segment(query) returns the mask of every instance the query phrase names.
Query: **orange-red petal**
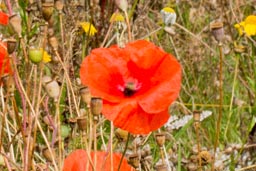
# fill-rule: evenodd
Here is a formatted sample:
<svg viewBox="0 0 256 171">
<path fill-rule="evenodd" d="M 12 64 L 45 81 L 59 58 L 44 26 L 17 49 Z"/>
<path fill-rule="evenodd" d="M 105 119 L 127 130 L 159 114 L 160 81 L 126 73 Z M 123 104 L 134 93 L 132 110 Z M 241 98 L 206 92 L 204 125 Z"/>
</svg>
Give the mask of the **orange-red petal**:
<svg viewBox="0 0 256 171">
<path fill-rule="evenodd" d="M 5 43 L 1 41 L 0 42 L 0 76 L 7 73 L 11 73 L 11 72 L 10 59 L 9 61 L 7 50 L 6 43 Z"/>
<path fill-rule="evenodd" d="M 103 112 L 104 115 L 107 119 L 112 120 L 115 126 L 121 128 L 130 132 L 130 133 L 137 134 L 147 134 L 157 129 L 163 125 L 169 119 L 170 115 L 167 108 L 163 111 L 153 114 L 146 113 L 142 108 L 138 105 L 136 100 L 125 100 L 118 104 L 104 103 Z"/>
<path fill-rule="evenodd" d="M 87 56 L 81 65 L 80 73 L 80 77 L 83 84 L 89 86 L 91 91 L 94 96 L 99 96 L 104 99 L 108 100 L 112 102 L 116 102 L 120 101 L 123 97 L 123 93 L 119 90 L 117 86 L 124 83 L 123 77 L 128 74 L 126 63 L 126 56 L 121 49 L 117 47 L 113 47 L 108 49 L 106 48 L 100 48 L 93 50 L 89 56 Z"/>
<path fill-rule="evenodd" d="M 91 157 L 91 160 L 94 161 L 94 154 L 96 153 L 97 160 L 96 169 L 94 170 L 99 171 L 111 171 L 111 162 L 109 153 L 100 151 L 94 152 L 92 152 L 89 154 L 84 150 L 79 149 L 74 151 L 66 157 L 65 161 L 64 162 L 63 171 L 91 171 L 93 170 L 89 162 L 88 155 L 92 156 Z M 119 161 L 120 163 L 121 157 L 122 155 L 117 153 L 113 153 L 113 171 L 118 171 Z M 128 164 L 126 159 L 124 158 L 121 166 L 120 171 L 134 171 L 134 169 Z"/>
<path fill-rule="evenodd" d="M 2 12 L 0 12 L 0 24 L 5 25 L 7 25 L 9 20 L 9 19 L 8 15 Z"/>
</svg>

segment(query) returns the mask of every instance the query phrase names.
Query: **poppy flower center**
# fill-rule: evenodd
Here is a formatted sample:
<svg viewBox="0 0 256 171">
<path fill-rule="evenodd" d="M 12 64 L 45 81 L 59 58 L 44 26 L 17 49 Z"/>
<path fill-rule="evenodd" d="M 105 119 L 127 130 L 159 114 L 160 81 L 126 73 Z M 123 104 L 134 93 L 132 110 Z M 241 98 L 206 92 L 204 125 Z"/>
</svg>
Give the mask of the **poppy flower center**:
<svg viewBox="0 0 256 171">
<path fill-rule="evenodd" d="M 129 97 L 135 94 L 141 87 L 141 83 L 138 83 L 138 81 L 133 82 L 129 81 L 130 82 L 126 82 L 123 86 L 119 85 L 118 84 L 118 89 L 123 92 L 124 96 Z"/>
</svg>

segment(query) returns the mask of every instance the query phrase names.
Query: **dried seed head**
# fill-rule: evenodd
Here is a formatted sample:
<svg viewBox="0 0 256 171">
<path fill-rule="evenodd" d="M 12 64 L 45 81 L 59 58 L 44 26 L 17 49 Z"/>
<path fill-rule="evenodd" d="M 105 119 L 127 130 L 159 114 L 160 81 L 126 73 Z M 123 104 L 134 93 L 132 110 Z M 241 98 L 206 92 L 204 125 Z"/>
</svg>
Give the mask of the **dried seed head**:
<svg viewBox="0 0 256 171">
<path fill-rule="evenodd" d="M 9 21 L 12 27 L 16 33 L 17 33 L 19 37 L 21 37 L 22 29 L 21 23 L 21 19 L 20 16 L 16 15 L 18 14 L 13 14 L 13 15 L 9 17 Z"/>
<path fill-rule="evenodd" d="M 76 119 L 78 120 L 77 121 L 78 127 L 81 131 L 85 131 L 87 128 L 87 121 L 86 117 L 80 117 Z"/>
<path fill-rule="evenodd" d="M 215 21 L 217 22 L 214 22 L 210 24 L 210 28 L 214 37 L 216 41 L 221 42 L 223 40 L 224 36 L 224 34 L 223 23 L 221 22 Z"/>
<path fill-rule="evenodd" d="M 54 98 L 54 99 L 56 102 L 60 94 L 60 88 L 57 82 L 57 81 L 50 79 L 52 78 L 48 76 L 44 76 L 42 79 L 42 82 L 48 95 L 53 98 Z"/>
<path fill-rule="evenodd" d="M 159 147 L 162 147 L 164 145 L 166 137 L 165 138 L 165 133 L 156 133 L 155 135 L 156 141 Z"/>
<path fill-rule="evenodd" d="M 161 165 L 156 165 L 155 167 L 156 171 L 168 171 L 167 165 L 165 164 L 159 164 Z"/>
<path fill-rule="evenodd" d="M 128 5 L 128 4 L 127 0 L 115 0 L 115 3 L 117 6 L 119 8 L 123 11 L 127 11 Z"/>
<path fill-rule="evenodd" d="M 8 54 L 12 54 L 15 50 L 17 45 L 17 40 L 13 38 L 10 38 L 6 40 L 7 44 L 7 48 Z"/>
<path fill-rule="evenodd" d="M 81 88 L 80 88 L 79 92 L 82 100 L 87 106 L 89 106 L 91 101 L 91 95 L 89 87 L 85 86 Z"/>
<path fill-rule="evenodd" d="M 204 150 L 205 151 L 201 151 L 198 155 L 198 160 L 201 160 L 201 164 L 203 165 L 207 165 L 207 164 L 211 163 L 212 159 L 212 157 L 210 153 L 208 151 Z"/>
<path fill-rule="evenodd" d="M 43 18 L 47 21 L 49 21 L 53 13 L 54 8 L 54 4 L 50 2 L 46 2 L 42 4 L 42 12 Z"/>
<path fill-rule="evenodd" d="M 103 100 L 101 98 L 97 97 L 93 97 L 92 99 L 91 97 L 91 104 L 90 102 L 91 111 L 93 115 L 97 115 L 101 114 L 103 106 Z"/>
<path fill-rule="evenodd" d="M 139 155 L 135 153 L 133 155 L 132 153 L 129 157 L 129 162 L 134 168 L 138 168 L 140 163 Z"/>
<path fill-rule="evenodd" d="M 116 128 L 115 134 L 118 139 L 118 140 L 124 142 L 122 141 L 126 142 L 128 138 L 128 131 L 120 129 L 119 127 L 117 130 Z"/>
</svg>

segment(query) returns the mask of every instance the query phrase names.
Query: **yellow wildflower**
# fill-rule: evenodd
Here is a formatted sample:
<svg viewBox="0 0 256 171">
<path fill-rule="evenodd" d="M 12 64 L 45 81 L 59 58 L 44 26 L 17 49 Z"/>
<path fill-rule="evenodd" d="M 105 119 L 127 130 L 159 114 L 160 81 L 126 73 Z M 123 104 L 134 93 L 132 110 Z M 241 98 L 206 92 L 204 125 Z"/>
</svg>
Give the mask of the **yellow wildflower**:
<svg viewBox="0 0 256 171">
<path fill-rule="evenodd" d="M 51 57 L 48 53 L 48 52 L 44 50 L 41 48 L 40 47 L 40 51 L 44 52 L 43 53 L 43 57 L 42 61 L 45 63 L 47 63 L 51 61 Z"/>
<path fill-rule="evenodd" d="M 240 36 L 241 35 L 244 33 L 248 36 L 252 36 L 256 35 L 256 15 L 249 15 L 245 20 L 239 23 L 234 25 L 234 26 L 238 31 Z"/>
<path fill-rule="evenodd" d="M 160 12 L 162 16 L 162 18 L 164 22 L 166 25 L 171 24 L 171 25 L 175 23 L 176 21 L 176 17 L 177 17 L 175 12 L 172 8 L 168 7 L 164 7 L 166 8 L 163 8 Z"/>
<path fill-rule="evenodd" d="M 97 32 L 96 28 L 90 23 L 88 22 L 81 22 L 79 23 L 85 32 L 86 33 L 90 36 L 94 36 L 95 32 L 96 34 Z"/>
<path fill-rule="evenodd" d="M 118 13 L 113 13 L 110 19 L 110 22 L 123 22 L 124 20 L 124 19 L 123 15 L 117 12 Z"/>
</svg>

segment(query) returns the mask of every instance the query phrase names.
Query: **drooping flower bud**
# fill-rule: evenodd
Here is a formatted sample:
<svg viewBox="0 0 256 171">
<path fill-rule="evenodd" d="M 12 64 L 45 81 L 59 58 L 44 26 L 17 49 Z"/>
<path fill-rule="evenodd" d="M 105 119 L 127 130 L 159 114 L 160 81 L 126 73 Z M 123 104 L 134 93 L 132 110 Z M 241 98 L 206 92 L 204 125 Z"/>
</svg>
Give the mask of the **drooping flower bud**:
<svg viewBox="0 0 256 171">
<path fill-rule="evenodd" d="M 20 16 L 16 15 L 18 14 L 12 14 L 14 15 L 10 16 L 9 21 L 11 25 L 14 30 L 18 35 L 20 38 L 22 31 L 21 20 Z"/>
<path fill-rule="evenodd" d="M 138 168 L 140 163 L 139 155 L 135 153 L 133 155 L 132 153 L 129 157 L 129 162 L 134 168 Z"/>
<path fill-rule="evenodd" d="M 52 80 L 52 78 L 48 76 L 44 76 L 42 79 L 42 82 L 48 95 L 53 98 L 54 98 L 54 99 L 56 102 L 60 94 L 60 88 L 57 82 L 58 81 Z"/>
</svg>

